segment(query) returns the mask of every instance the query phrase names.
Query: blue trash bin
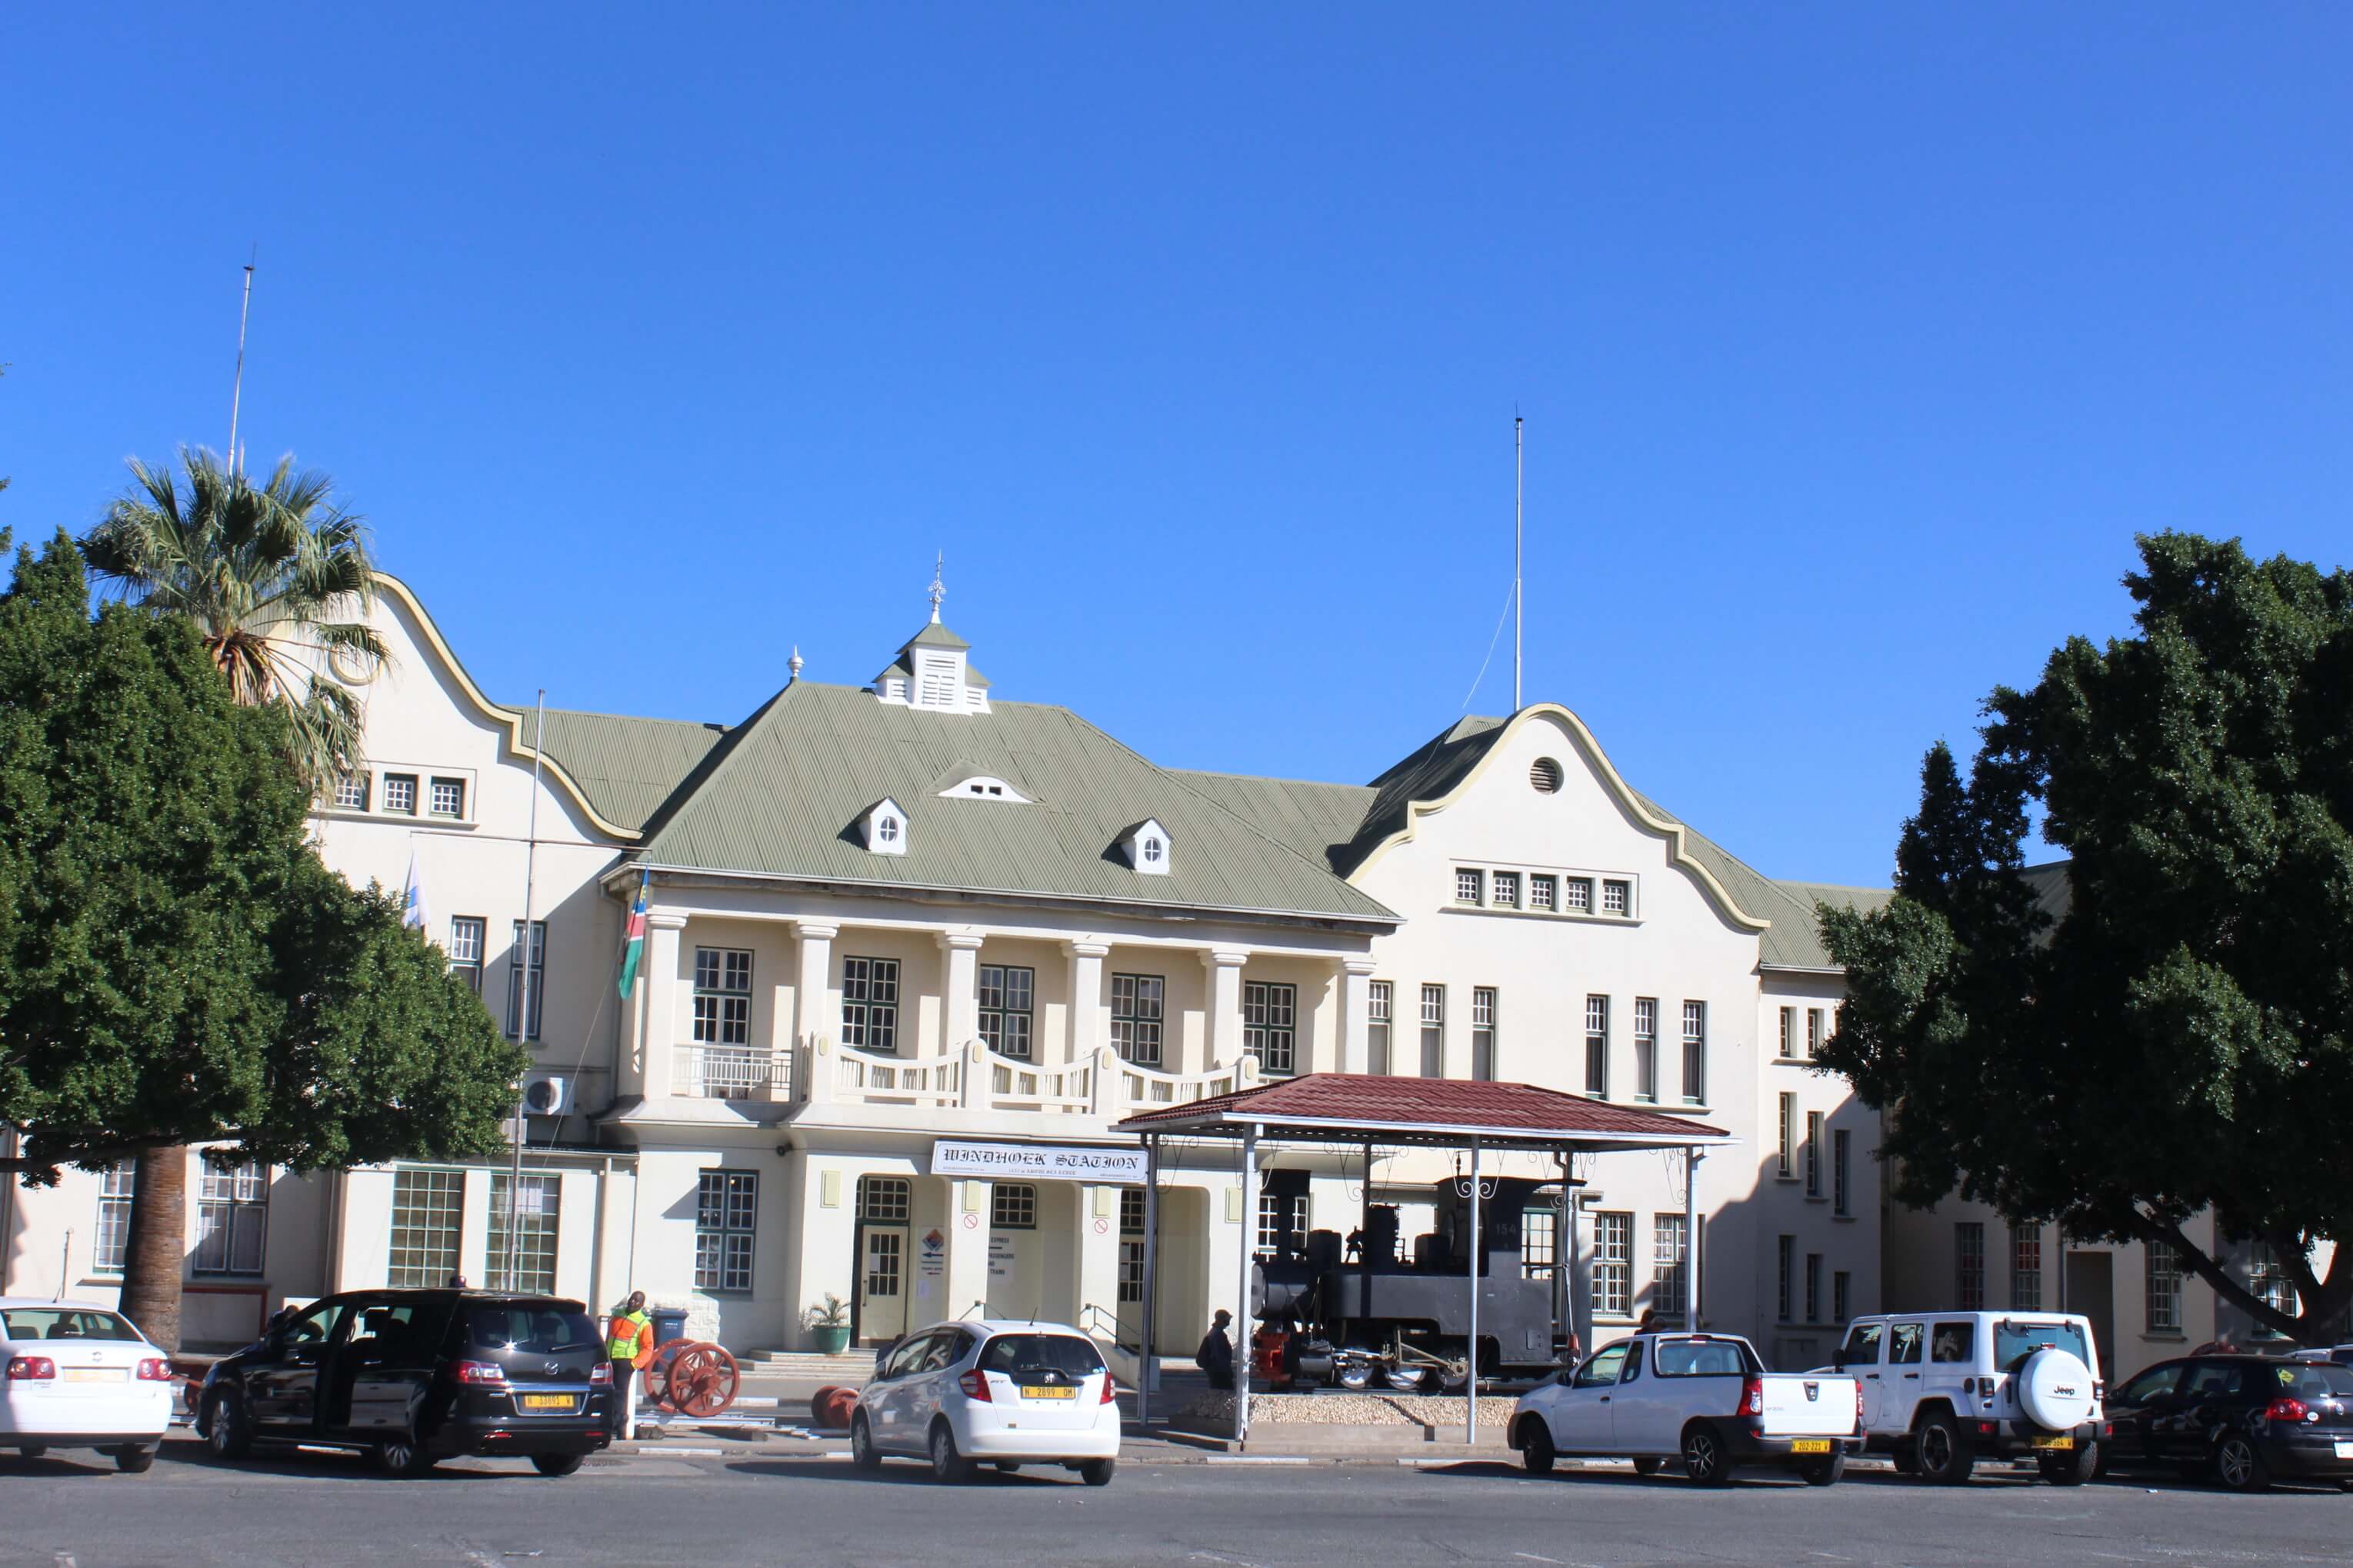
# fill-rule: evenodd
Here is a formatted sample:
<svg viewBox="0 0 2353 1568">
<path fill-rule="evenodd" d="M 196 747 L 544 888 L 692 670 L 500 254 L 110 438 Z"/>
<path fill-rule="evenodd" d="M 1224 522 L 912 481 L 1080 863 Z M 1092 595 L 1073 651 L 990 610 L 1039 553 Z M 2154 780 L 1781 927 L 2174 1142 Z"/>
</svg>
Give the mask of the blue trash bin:
<svg viewBox="0 0 2353 1568">
<path fill-rule="evenodd" d="M 685 1325 L 688 1315 L 686 1310 L 657 1308 L 651 1310 L 649 1314 L 653 1327 L 656 1346 L 684 1337 Z"/>
</svg>

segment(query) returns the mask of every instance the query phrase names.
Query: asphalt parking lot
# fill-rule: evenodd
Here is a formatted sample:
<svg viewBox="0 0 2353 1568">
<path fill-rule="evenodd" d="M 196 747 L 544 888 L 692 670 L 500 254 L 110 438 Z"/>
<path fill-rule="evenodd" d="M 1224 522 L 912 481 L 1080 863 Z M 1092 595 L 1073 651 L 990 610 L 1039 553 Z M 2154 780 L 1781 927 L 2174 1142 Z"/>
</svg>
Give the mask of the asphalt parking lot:
<svg viewBox="0 0 2353 1568">
<path fill-rule="evenodd" d="M 193 1443 L 174 1440 L 151 1473 L 132 1478 L 78 1458 L 0 1459 L 0 1564 L 111 1568 L 112 1564 L 414 1563 L 494 1568 L 537 1563 L 1211 1563 L 1243 1564 L 1825 1563 L 2343 1563 L 2353 1556 L 2353 1494 L 2307 1489 L 2245 1498 L 2188 1486 L 2104 1483 L 2070 1490 L 2002 1478 L 1948 1491 L 1863 1472 L 1826 1491 L 1764 1478 L 1716 1492 L 1613 1468 L 1533 1479 L 1501 1463 L 1126 1463 L 1110 1489 L 1088 1489 L 1060 1470 L 989 1474 L 971 1487 L 941 1488 L 916 1464 L 892 1464 L 872 1478 L 818 1454 L 607 1458 L 566 1479 L 544 1479 L 516 1461 L 456 1462 L 418 1481 L 381 1479 L 358 1458 L 310 1453 L 217 1464 Z"/>
</svg>

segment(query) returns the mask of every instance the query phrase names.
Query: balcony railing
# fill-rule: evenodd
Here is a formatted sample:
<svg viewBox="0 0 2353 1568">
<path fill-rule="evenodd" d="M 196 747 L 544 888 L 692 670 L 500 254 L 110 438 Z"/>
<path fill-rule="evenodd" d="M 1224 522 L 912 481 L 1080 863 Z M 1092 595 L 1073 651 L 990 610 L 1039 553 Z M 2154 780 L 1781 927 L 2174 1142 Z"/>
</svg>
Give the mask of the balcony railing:
<svg viewBox="0 0 2353 1568">
<path fill-rule="evenodd" d="M 818 1038 L 802 1057 L 807 1065 L 793 1082 L 792 1098 L 840 1103 L 1089 1116 L 1112 1121 L 1145 1107 L 1184 1103 L 1247 1088 L 1259 1079 L 1258 1063 L 1249 1057 L 1200 1073 L 1173 1073 L 1124 1061 L 1107 1047 L 1074 1063 L 1044 1065 L 1002 1056 L 976 1038 L 959 1048 L 924 1057 L 898 1057 L 870 1052 Z"/>
<path fill-rule="evenodd" d="M 673 1047 L 671 1094 L 694 1098 L 735 1100 L 768 1098 L 771 1085 L 788 1081 L 776 1053 L 757 1047 L 691 1045 Z"/>
</svg>

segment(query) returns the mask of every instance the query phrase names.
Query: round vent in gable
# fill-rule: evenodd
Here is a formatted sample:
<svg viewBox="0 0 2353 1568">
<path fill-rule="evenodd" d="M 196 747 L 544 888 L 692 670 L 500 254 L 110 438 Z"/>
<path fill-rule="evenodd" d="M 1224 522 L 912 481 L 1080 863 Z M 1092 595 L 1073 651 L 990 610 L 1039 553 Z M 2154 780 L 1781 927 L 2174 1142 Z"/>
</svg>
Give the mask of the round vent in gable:
<svg viewBox="0 0 2353 1568">
<path fill-rule="evenodd" d="M 1560 763 L 1549 757 L 1541 757 L 1532 764 L 1529 776 L 1532 788 L 1540 795 L 1556 794 L 1561 788 L 1563 774 Z"/>
</svg>

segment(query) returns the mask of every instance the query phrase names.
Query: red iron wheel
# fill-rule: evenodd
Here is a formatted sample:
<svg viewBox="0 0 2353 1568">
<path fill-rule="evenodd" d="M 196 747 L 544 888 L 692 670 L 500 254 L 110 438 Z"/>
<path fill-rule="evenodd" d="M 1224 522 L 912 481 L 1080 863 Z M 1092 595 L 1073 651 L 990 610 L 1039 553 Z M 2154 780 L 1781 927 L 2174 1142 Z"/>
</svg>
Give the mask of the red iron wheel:
<svg viewBox="0 0 2353 1568">
<path fill-rule="evenodd" d="M 683 1415 L 702 1419 L 715 1416 L 731 1406 L 740 1388 L 740 1373 L 734 1358 L 723 1346 L 695 1342 L 685 1346 L 670 1365 L 663 1403 Z"/>
</svg>

